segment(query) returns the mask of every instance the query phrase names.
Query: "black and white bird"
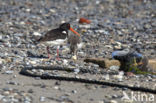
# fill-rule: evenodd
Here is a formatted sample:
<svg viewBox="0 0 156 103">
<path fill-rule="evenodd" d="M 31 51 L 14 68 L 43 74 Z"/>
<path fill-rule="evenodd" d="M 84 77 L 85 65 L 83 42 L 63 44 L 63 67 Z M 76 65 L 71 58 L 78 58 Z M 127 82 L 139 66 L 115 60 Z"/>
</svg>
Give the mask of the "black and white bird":
<svg viewBox="0 0 156 103">
<path fill-rule="evenodd" d="M 68 35 L 68 30 L 72 31 L 75 35 L 76 33 L 75 37 L 78 38 L 80 38 L 80 34 L 78 33 L 73 29 L 71 27 L 69 23 L 64 23 L 60 25 L 59 28 L 53 29 L 49 31 L 42 37 L 38 40 L 39 43 L 43 43 L 43 44 L 47 45 L 47 49 L 48 57 L 51 58 L 49 50 L 49 46 L 57 46 L 57 58 L 59 61 L 59 51 L 60 45 L 64 45 L 65 44 L 69 41 L 68 38 L 72 38 L 71 37 L 69 37 L 73 35 Z M 72 49 L 76 47 L 73 47 L 73 46 L 77 46 L 73 44 L 71 44 L 71 43 L 75 43 L 74 42 L 70 42 L 70 43 L 71 46 L 72 46 L 72 48 Z M 74 41 L 72 40 L 70 40 L 70 41 Z M 75 39 L 74 37 L 73 39 Z"/>
</svg>

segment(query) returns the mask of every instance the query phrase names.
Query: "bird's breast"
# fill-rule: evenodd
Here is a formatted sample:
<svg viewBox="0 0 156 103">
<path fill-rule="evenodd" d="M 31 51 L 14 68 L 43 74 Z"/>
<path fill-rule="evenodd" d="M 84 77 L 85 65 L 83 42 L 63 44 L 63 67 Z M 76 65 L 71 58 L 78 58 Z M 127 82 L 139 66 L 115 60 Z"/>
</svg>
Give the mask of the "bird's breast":
<svg viewBox="0 0 156 103">
<path fill-rule="evenodd" d="M 48 45 L 59 45 L 64 44 L 67 40 L 67 38 L 63 39 L 58 39 L 51 41 L 46 41 L 45 43 Z"/>
</svg>

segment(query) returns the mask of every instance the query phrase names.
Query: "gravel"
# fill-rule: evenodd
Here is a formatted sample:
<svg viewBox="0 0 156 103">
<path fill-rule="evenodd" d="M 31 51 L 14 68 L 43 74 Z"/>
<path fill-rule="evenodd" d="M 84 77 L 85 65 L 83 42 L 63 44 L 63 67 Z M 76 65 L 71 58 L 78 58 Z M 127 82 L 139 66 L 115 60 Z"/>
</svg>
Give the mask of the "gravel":
<svg viewBox="0 0 156 103">
<path fill-rule="evenodd" d="M 26 77 L 18 74 L 22 67 L 26 66 L 49 65 L 59 65 L 74 68 L 74 72 L 53 71 L 41 70 L 34 70 L 31 72 L 38 74 L 62 75 L 62 76 L 101 80 L 134 86 L 141 86 L 155 89 L 156 75 L 135 75 L 131 77 L 126 76 L 118 70 L 118 66 L 113 66 L 109 68 L 101 68 L 95 64 L 82 62 L 87 57 L 94 57 L 111 58 L 111 53 L 115 50 L 129 48 L 136 50 L 149 58 L 154 59 L 156 58 L 156 23 L 155 0 L 52 0 L 54 1 L 46 0 L 0 0 L 0 86 L 0 103 L 44 103 L 42 102 L 51 103 L 116 103 L 120 103 L 123 96 L 122 90 L 129 94 L 133 92 L 129 89 L 122 89 L 115 87 L 103 86 L 71 82 L 52 80 L 44 80 L 37 78 Z M 70 23 L 74 29 L 80 33 L 83 44 L 83 47 L 77 51 L 77 57 L 73 57 L 68 51 L 68 47 L 63 47 L 61 51 L 61 61 L 56 61 L 56 51 L 55 46 L 50 47 L 52 58 L 51 60 L 47 59 L 46 46 L 44 45 L 37 45 L 36 40 L 50 29 L 58 27 L 60 23 L 65 22 L 70 22 Z M 92 23 L 83 25 L 78 23 L 80 17 L 84 17 L 92 21 L 90 22 Z M 80 73 L 81 68 L 90 70 L 94 70 L 94 73 Z M 101 75 L 97 75 L 101 69 L 105 73 Z M 129 102 L 121 101 L 126 103 L 131 102 L 127 100 Z M 136 90 L 134 93 L 138 93 Z M 147 94 L 148 96 L 152 94 Z"/>
</svg>

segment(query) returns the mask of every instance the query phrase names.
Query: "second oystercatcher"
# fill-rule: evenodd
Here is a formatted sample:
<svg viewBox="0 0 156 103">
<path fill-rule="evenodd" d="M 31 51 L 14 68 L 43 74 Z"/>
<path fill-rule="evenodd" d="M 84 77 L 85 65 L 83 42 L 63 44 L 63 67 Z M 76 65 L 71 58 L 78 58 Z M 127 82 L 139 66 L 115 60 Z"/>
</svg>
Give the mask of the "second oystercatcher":
<svg viewBox="0 0 156 103">
<path fill-rule="evenodd" d="M 49 46 L 52 45 L 54 46 L 55 44 L 57 47 L 57 58 L 59 61 L 59 51 L 60 45 L 62 45 L 66 43 L 68 39 L 69 35 L 68 34 L 68 30 L 72 31 L 75 35 L 76 33 L 76 36 L 80 37 L 80 34 L 78 33 L 73 29 L 71 27 L 69 23 L 64 23 L 60 25 L 59 28 L 53 29 L 49 31 L 42 37 L 38 40 L 38 42 L 43 43 L 46 45 L 47 45 L 47 49 L 48 57 L 51 58 L 49 50 Z"/>
</svg>

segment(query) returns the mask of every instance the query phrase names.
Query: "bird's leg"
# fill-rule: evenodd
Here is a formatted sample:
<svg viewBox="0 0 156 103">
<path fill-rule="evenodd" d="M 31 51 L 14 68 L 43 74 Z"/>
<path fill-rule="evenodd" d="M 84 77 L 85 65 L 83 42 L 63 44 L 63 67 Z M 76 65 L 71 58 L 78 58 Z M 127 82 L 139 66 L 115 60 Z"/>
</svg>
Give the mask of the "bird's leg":
<svg viewBox="0 0 156 103">
<path fill-rule="evenodd" d="M 47 46 L 47 48 L 48 58 L 51 59 L 50 51 L 49 50 L 49 46 Z"/>
<path fill-rule="evenodd" d="M 60 47 L 58 45 L 57 50 L 57 55 L 56 59 L 59 60 L 60 60 L 59 55 L 59 49 Z"/>
</svg>

